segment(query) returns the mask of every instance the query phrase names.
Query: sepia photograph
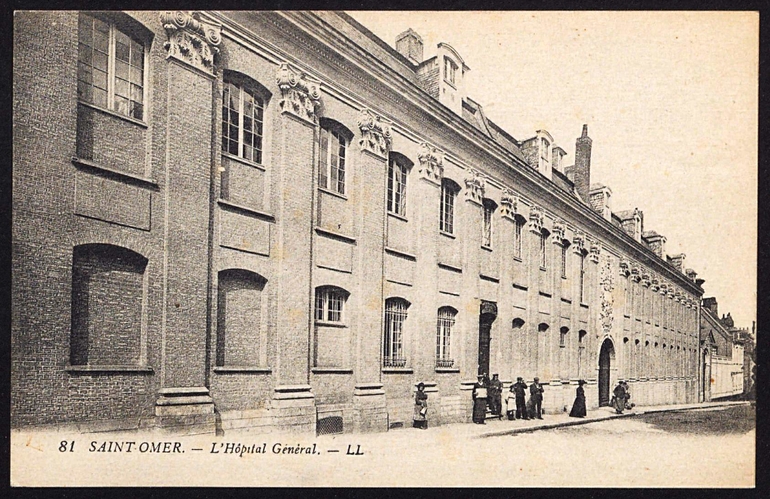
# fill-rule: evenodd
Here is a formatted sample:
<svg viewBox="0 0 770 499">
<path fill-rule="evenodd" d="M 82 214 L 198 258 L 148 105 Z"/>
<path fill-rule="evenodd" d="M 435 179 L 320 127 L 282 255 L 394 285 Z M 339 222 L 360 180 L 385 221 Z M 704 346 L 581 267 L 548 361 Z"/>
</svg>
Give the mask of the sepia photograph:
<svg viewBox="0 0 770 499">
<path fill-rule="evenodd" d="M 21 11 L 13 16 L 10 480 L 13 487 L 130 486 L 261 487 L 617 487 L 755 488 L 756 440 L 759 13 L 746 11 Z"/>
</svg>

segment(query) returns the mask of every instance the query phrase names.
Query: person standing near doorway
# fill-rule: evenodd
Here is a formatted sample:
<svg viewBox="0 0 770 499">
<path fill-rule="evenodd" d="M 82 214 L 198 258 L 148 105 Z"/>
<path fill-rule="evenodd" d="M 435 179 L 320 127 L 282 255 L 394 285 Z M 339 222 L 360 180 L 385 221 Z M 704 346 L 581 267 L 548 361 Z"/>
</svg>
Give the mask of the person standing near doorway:
<svg viewBox="0 0 770 499">
<path fill-rule="evenodd" d="M 525 402 L 526 393 L 528 386 L 524 382 L 522 377 L 517 377 L 517 382 L 511 387 L 515 394 L 516 410 L 516 419 L 523 419 L 528 420 L 529 418 Z"/>
<path fill-rule="evenodd" d="M 485 380 L 485 376 L 482 374 L 478 376 L 478 380 L 474 385 L 472 394 L 473 404 L 473 410 L 472 421 L 476 424 L 485 424 L 486 410 L 488 394 L 487 393 L 487 385 Z"/>
<path fill-rule="evenodd" d="M 531 416 L 537 419 L 542 419 L 542 406 L 543 394 L 544 390 L 542 386 L 539 382 L 539 378 L 535 377 L 533 381 L 532 385 L 530 385 L 530 395 L 531 403 L 533 410 Z"/>
<path fill-rule="evenodd" d="M 494 416 L 501 416 L 502 404 L 502 391 L 503 387 L 502 383 L 499 379 L 497 374 L 493 374 L 493 377 L 489 384 L 489 389 L 490 405 L 491 411 Z"/>
<path fill-rule="evenodd" d="M 622 380 L 621 379 L 613 391 L 613 395 L 612 404 L 617 414 L 622 414 L 625 408 L 626 398 L 626 390 Z"/>
<path fill-rule="evenodd" d="M 428 395 L 424 392 L 425 386 L 421 381 L 417 386 L 417 390 L 415 394 L 415 402 L 413 420 L 413 428 L 427 429 L 428 425 L 427 418 L 427 403 Z"/>
</svg>

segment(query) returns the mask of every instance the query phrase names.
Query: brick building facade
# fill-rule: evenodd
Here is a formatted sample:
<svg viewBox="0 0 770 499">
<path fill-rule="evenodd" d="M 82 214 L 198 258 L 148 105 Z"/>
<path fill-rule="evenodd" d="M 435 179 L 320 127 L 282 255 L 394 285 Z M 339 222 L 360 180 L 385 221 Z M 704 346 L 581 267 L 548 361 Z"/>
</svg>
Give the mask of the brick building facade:
<svg viewBox="0 0 770 499">
<path fill-rule="evenodd" d="M 571 404 L 578 378 L 586 378 L 588 406 L 607 404 L 614 381 L 628 378 L 637 404 L 697 401 L 701 280 L 683 265 L 684 255 L 666 256 L 664 236 L 644 229 L 642 211 L 611 212 L 609 187 L 590 183 L 591 141 L 585 125 L 576 142 L 574 165 L 565 165 L 565 152 L 545 129 L 520 142 L 485 117 L 482 106 L 464 93 L 463 77 L 471 69 L 453 47 L 439 43 L 436 55 L 424 61 L 422 41 L 411 29 L 398 37 L 395 50 L 346 15 L 332 12 L 124 13 L 24 12 L 15 17 L 12 377 L 12 426 L 64 424 L 101 428 L 163 427 L 174 431 L 203 432 L 239 427 L 305 431 L 381 431 L 411 421 L 415 384 L 425 382 L 432 423 L 470 421 L 472 385 L 478 373 L 498 373 L 506 385 L 519 376 L 545 382 L 545 412 L 562 412 Z"/>
</svg>

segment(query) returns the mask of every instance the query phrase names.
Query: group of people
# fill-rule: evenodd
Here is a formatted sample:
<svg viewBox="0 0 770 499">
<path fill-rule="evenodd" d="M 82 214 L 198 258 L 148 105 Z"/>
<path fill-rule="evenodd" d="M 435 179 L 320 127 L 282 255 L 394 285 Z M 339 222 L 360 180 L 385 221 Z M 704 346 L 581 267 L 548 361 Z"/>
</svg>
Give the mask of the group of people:
<svg viewBox="0 0 770 499">
<path fill-rule="evenodd" d="M 512 384 L 505 399 L 506 416 L 508 420 L 517 420 L 542 419 L 542 405 L 544 389 L 540 382 L 538 377 L 534 377 L 532 384 L 528 386 L 521 377 L 517 377 L 516 383 Z M 486 415 L 488 407 L 493 416 L 502 418 L 502 402 L 503 384 L 499 379 L 498 374 L 493 374 L 491 381 L 485 374 L 481 374 L 474 385 L 472 394 L 473 406 L 472 421 L 476 424 L 485 424 Z M 428 395 L 424 392 L 425 387 L 424 383 L 419 383 L 416 390 L 413 423 L 414 428 L 427 429 L 427 401 Z M 634 405 L 629 402 L 630 394 L 627 381 L 621 380 L 615 388 L 610 404 L 619 415 L 626 409 L 631 409 Z M 568 416 L 582 418 L 586 416 L 586 400 L 583 386 L 588 383 L 580 378 L 576 392 L 576 397 L 571 410 Z"/>
</svg>

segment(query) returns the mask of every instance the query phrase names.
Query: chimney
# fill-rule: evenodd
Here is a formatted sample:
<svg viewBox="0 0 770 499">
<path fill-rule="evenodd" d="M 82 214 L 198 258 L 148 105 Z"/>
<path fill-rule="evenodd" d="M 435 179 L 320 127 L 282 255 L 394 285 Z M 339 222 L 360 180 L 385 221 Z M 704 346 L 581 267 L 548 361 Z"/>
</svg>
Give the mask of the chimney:
<svg viewBox="0 0 770 499">
<path fill-rule="evenodd" d="M 691 279 L 694 283 L 696 280 L 697 276 L 697 272 L 696 272 L 692 269 L 689 268 L 685 270 L 685 273 L 689 279 Z"/>
<path fill-rule="evenodd" d="M 411 62 L 416 65 L 420 64 L 423 60 L 423 42 L 421 37 L 410 28 L 396 37 L 396 50 Z"/>
<path fill-rule="evenodd" d="M 584 123 L 581 136 L 576 140 L 575 159 L 575 163 L 573 168 L 574 182 L 575 188 L 581 199 L 586 202 L 589 202 L 590 181 L 590 169 L 592 140 L 588 135 L 587 124 Z"/>
<path fill-rule="evenodd" d="M 610 204 L 610 200 L 612 193 L 610 188 L 602 184 L 594 184 L 591 188 L 589 196 L 590 196 L 590 204 L 594 210 L 603 216 L 606 220 L 611 221 L 612 215 Z"/>
<path fill-rule="evenodd" d="M 702 307 L 709 310 L 713 313 L 715 317 L 719 318 L 718 312 L 718 308 L 717 299 L 714 297 L 709 297 L 707 298 L 703 298 Z"/>
<path fill-rule="evenodd" d="M 683 252 L 679 254 L 668 257 L 668 261 L 680 272 L 684 272 L 684 260 L 686 256 Z"/>
<path fill-rule="evenodd" d="M 665 246 L 666 240 L 665 236 L 661 235 L 656 232 L 651 230 L 652 231 L 645 231 L 643 234 L 643 240 L 654 253 L 660 258 L 664 260 L 666 259 Z"/>
<path fill-rule="evenodd" d="M 643 212 L 642 212 L 636 208 L 633 210 L 627 210 L 616 213 L 621 222 L 621 227 L 626 233 L 637 241 L 641 243 L 643 234 Z"/>
</svg>

